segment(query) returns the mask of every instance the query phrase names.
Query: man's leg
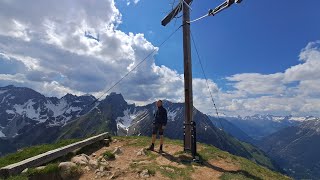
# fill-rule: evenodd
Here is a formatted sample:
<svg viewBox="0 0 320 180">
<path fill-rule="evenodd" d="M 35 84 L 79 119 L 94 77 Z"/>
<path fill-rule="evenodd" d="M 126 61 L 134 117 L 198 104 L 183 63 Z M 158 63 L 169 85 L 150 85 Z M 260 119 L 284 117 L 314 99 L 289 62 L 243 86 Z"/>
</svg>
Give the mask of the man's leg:
<svg viewBox="0 0 320 180">
<path fill-rule="evenodd" d="M 156 140 L 156 135 L 158 130 L 158 126 L 155 124 L 154 123 L 152 134 L 152 144 L 150 146 L 147 150 L 149 150 L 153 151 L 154 149 L 154 144 Z"/>
<path fill-rule="evenodd" d="M 162 126 L 159 131 L 160 139 L 160 147 L 159 151 L 162 152 L 163 152 L 163 146 L 164 138 L 163 133 L 164 129 L 162 129 Z"/>
<path fill-rule="evenodd" d="M 156 140 L 156 134 L 152 134 L 152 144 L 154 144 Z"/>
</svg>

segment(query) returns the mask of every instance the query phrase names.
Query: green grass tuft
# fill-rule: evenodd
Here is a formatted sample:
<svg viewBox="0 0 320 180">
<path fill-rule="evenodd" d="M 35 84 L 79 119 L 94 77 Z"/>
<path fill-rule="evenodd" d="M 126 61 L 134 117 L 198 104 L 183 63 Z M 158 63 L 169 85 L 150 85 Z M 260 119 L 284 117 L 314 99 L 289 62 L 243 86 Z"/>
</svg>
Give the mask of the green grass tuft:
<svg viewBox="0 0 320 180">
<path fill-rule="evenodd" d="M 50 164 L 46 165 L 44 169 L 39 169 L 33 168 L 29 169 L 26 173 L 28 177 L 33 176 L 41 174 L 45 174 L 54 173 L 59 171 L 59 168 L 57 163 L 53 164 Z"/>
<path fill-rule="evenodd" d="M 104 159 L 109 160 L 114 160 L 115 159 L 115 155 L 111 152 L 109 151 L 105 151 L 103 154 Z"/>
<path fill-rule="evenodd" d="M 30 179 L 26 176 L 24 175 L 21 175 L 17 176 L 12 176 L 7 179 L 8 180 L 26 180 Z"/>
</svg>

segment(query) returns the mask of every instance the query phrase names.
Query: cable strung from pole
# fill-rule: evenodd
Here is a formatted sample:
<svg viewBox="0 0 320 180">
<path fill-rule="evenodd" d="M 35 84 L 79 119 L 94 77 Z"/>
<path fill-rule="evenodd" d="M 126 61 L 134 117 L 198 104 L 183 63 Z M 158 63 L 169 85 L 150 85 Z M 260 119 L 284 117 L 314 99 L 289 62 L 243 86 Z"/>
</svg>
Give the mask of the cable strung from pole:
<svg viewBox="0 0 320 180">
<path fill-rule="evenodd" d="M 209 86 L 208 79 L 204 70 L 201 60 L 196 44 L 193 36 L 192 32 L 190 31 L 192 41 L 195 48 L 195 50 L 197 54 L 198 60 L 202 70 L 202 72 L 206 81 L 206 84 L 211 97 L 211 100 L 214 106 L 218 120 L 218 122 L 219 122 L 222 129 L 224 129 L 222 124 L 220 120 L 219 113 L 217 108 L 213 97 L 212 92 Z"/>
<path fill-rule="evenodd" d="M 124 79 L 132 72 L 137 68 L 145 61 L 154 53 L 155 53 L 157 49 L 156 48 L 150 53 L 135 66 L 121 78 L 113 85 L 103 94 L 97 99 L 100 99 L 101 98 L 116 86 Z M 167 37 L 162 43 L 158 46 L 159 48 L 177 32 L 182 26 L 182 25 L 180 26 Z"/>
<path fill-rule="evenodd" d="M 200 20 L 208 16 L 211 16 L 208 14 L 206 14 L 196 19 L 190 21 L 187 23 L 192 23 Z"/>
<path fill-rule="evenodd" d="M 188 23 L 192 23 L 200 20 L 204 18 L 209 16 L 213 16 L 225 9 L 226 9 L 232 5 L 235 1 L 234 0 L 232 1 L 228 1 L 228 0 L 224 2 L 215 8 L 213 9 L 209 9 L 208 13 L 207 13 L 204 15 L 198 18 L 188 22 Z M 237 0 L 236 2 L 238 5 L 241 1 L 242 0 Z"/>
<path fill-rule="evenodd" d="M 136 69 L 144 62 L 154 53 L 155 53 L 157 49 L 156 48 L 150 53 L 135 66 L 121 78 L 110 87 L 100 96 L 94 101 L 85 108 L 84 109 L 91 106 L 96 103 L 100 99 L 109 92 L 115 87 L 122 81 L 131 73 Z M 177 29 L 172 32 L 167 38 L 158 45 L 159 48 L 169 40 L 183 25 L 180 25 Z M 78 114 L 80 115 L 82 111 Z M 88 112 L 90 112 L 89 110 Z"/>
</svg>

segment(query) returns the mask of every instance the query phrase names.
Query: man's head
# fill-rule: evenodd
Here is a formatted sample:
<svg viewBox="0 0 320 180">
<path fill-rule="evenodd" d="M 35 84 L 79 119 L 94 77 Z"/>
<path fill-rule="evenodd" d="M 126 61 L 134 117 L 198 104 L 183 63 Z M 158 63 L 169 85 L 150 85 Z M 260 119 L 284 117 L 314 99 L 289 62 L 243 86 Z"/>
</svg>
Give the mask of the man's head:
<svg viewBox="0 0 320 180">
<path fill-rule="evenodd" d="M 161 107 L 162 105 L 162 100 L 158 100 L 156 103 L 157 108 L 158 107 Z"/>
</svg>

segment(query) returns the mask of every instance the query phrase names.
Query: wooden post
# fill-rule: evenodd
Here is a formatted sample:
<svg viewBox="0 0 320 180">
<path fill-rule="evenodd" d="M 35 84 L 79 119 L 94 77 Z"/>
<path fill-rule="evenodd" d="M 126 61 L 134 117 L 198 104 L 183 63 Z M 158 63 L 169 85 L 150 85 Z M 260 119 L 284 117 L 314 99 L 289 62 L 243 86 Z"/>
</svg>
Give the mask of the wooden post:
<svg viewBox="0 0 320 180">
<path fill-rule="evenodd" d="M 188 6 L 184 5 L 180 2 L 162 21 L 161 23 L 164 27 L 165 26 L 181 11 L 181 7 L 182 5 L 183 17 L 182 21 L 183 25 L 183 42 L 184 64 L 184 81 L 185 103 L 185 107 L 184 134 L 184 150 L 187 151 L 191 151 L 192 143 L 192 136 L 191 129 L 192 131 L 193 113 L 193 104 L 192 81 L 192 70 L 191 53 L 190 30 L 190 24 L 188 23 L 190 20 L 190 10 Z M 191 4 L 192 0 L 185 0 L 185 2 L 189 5 Z"/>
<path fill-rule="evenodd" d="M 191 136 L 191 124 L 193 120 L 193 106 L 192 75 L 192 68 L 191 53 L 190 32 L 190 24 L 188 23 L 190 20 L 190 8 L 184 5 L 183 8 L 183 42 L 184 64 L 184 81 L 185 103 L 185 122 L 184 151 L 191 150 L 192 143 Z"/>
</svg>

